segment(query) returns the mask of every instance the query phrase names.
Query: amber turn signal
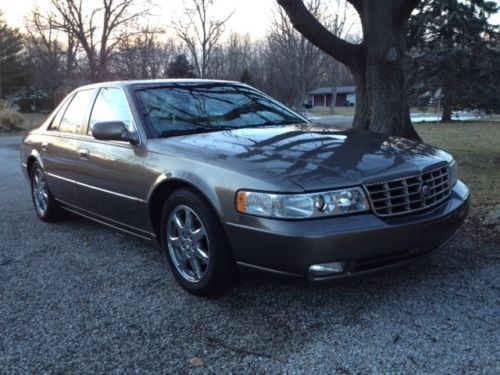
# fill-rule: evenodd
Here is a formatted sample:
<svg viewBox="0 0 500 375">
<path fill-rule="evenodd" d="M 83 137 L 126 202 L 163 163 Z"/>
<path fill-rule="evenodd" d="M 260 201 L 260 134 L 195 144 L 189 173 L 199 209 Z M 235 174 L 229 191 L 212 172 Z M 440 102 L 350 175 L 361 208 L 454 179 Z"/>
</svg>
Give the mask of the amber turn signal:
<svg viewBox="0 0 500 375">
<path fill-rule="evenodd" d="M 247 209 L 247 197 L 248 193 L 243 191 L 241 191 L 237 193 L 236 200 L 236 207 L 237 211 L 241 213 L 245 213 Z"/>
</svg>

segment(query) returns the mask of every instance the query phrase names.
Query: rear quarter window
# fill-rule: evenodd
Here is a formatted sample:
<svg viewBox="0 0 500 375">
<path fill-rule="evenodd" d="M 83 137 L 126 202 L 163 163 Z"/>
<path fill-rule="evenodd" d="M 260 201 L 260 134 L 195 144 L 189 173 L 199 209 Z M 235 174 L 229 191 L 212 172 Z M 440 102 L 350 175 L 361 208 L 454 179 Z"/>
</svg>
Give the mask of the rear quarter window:
<svg viewBox="0 0 500 375">
<path fill-rule="evenodd" d="M 87 90 L 82 90 L 76 93 L 64 110 L 62 109 L 55 117 L 50 129 L 54 130 L 56 126 L 58 131 L 66 133 L 77 133 L 85 121 L 85 117 L 88 112 L 89 106 L 93 97 L 94 91 L 92 88 Z"/>
</svg>

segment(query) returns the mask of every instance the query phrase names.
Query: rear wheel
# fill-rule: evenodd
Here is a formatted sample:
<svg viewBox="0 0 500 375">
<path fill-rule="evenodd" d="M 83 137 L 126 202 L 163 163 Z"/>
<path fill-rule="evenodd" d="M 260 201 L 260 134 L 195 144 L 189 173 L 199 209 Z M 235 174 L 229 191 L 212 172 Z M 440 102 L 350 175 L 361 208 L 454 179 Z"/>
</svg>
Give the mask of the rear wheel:
<svg viewBox="0 0 500 375">
<path fill-rule="evenodd" d="M 48 186 L 43 170 L 38 162 L 35 162 L 31 169 L 31 190 L 34 207 L 36 212 L 40 219 L 51 222 L 60 220 L 65 217 L 65 212 L 60 208 L 51 193 Z"/>
<path fill-rule="evenodd" d="M 205 296 L 215 296 L 223 293 L 231 287 L 235 273 L 235 266 L 222 229 L 220 222 L 209 205 L 194 191 L 190 189 L 181 189 L 174 192 L 167 200 L 163 209 L 161 226 L 162 246 L 166 255 L 169 265 L 177 280 L 187 291 L 196 295 Z"/>
</svg>

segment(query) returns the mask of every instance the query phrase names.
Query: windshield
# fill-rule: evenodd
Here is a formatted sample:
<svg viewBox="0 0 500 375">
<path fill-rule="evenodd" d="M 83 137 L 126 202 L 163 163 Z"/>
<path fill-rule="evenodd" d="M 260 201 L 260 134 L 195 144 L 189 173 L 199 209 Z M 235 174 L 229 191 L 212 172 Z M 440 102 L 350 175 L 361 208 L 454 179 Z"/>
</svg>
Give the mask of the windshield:
<svg viewBox="0 0 500 375">
<path fill-rule="evenodd" d="M 146 125 L 154 138 L 167 136 L 247 127 L 298 123 L 302 123 L 306 120 L 277 102 L 255 90 L 245 86 L 219 83 L 202 84 L 188 84 L 157 87 L 145 87 L 135 90 L 135 96 L 139 107 L 146 120 Z"/>
</svg>

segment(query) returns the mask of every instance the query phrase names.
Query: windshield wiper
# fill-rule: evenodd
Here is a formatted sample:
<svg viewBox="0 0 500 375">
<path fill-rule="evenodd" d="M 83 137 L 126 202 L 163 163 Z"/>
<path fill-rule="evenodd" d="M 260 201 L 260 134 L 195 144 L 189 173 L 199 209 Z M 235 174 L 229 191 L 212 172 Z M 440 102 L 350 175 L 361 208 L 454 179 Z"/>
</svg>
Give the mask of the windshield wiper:
<svg viewBox="0 0 500 375">
<path fill-rule="evenodd" d="M 278 120 L 276 121 L 268 121 L 263 123 L 257 124 L 246 125 L 238 127 L 239 128 L 262 127 L 266 126 L 281 125 L 289 125 L 291 124 L 302 123 L 298 121 L 286 120 Z"/>
<path fill-rule="evenodd" d="M 204 133 L 220 131 L 227 130 L 234 130 L 235 128 L 234 127 L 222 126 L 217 126 L 215 127 L 200 127 L 189 129 L 185 129 L 167 130 L 162 132 L 158 137 L 163 138 L 175 136 L 187 135 Z"/>
<path fill-rule="evenodd" d="M 229 130 L 270 126 L 277 125 L 286 125 L 298 123 L 300 122 L 289 120 L 280 120 L 276 121 L 271 121 L 258 124 L 253 124 L 241 126 L 214 126 L 210 127 L 206 126 L 200 126 L 195 128 L 178 130 L 167 130 L 161 133 L 158 137 L 162 138 L 176 136 L 196 134 Z"/>
</svg>

